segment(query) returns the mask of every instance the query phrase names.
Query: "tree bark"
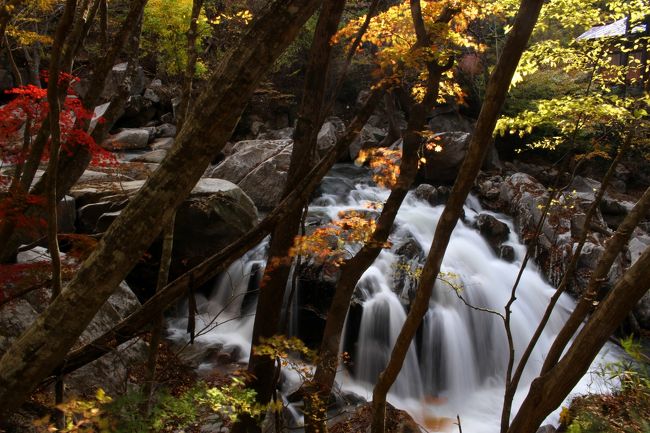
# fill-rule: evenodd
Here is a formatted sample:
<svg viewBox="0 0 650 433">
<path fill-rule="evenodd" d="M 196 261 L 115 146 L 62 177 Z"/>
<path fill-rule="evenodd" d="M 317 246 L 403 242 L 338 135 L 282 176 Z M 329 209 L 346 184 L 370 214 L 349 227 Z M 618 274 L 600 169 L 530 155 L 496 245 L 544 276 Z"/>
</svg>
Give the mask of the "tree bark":
<svg viewBox="0 0 650 433">
<path fill-rule="evenodd" d="M 399 209 L 417 174 L 420 147 L 422 142 L 421 132 L 425 126 L 427 115 L 431 110 L 438 96 L 442 74 L 451 67 L 451 63 L 443 66 L 430 62 L 426 94 L 422 102 L 415 104 L 412 109 L 407 128 L 403 135 L 403 149 L 399 177 L 384 206 L 377 222 L 377 227 L 368 243 L 364 245 L 358 253 L 341 266 L 341 272 L 329 310 L 319 353 L 317 366 L 312 383 L 308 387 L 310 393 L 318 393 L 320 398 L 306 400 L 305 433 L 323 433 L 327 431 L 326 421 L 317 415 L 321 408 L 314 407 L 314 402 L 327 401 L 333 386 L 338 366 L 338 354 L 341 336 L 350 301 L 357 283 L 363 274 L 375 260 L 386 244 Z M 418 45 L 429 45 L 429 39 L 422 21 L 418 2 L 412 2 L 414 22 L 418 35 Z M 457 11 L 445 8 L 437 20 L 438 24 L 449 22 Z M 392 94 L 384 94 L 384 100 L 388 97 L 393 98 Z"/>
<path fill-rule="evenodd" d="M 223 148 L 260 78 L 295 37 L 298 31 L 319 5 L 319 0 L 277 0 L 269 4 L 241 40 L 237 47 L 226 56 L 222 65 L 209 80 L 209 90 L 202 94 L 177 137 L 176 146 L 107 231 L 97 248 L 85 262 L 63 292 L 39 317 L 35 322 L 7 351 L 0 360 L 0 414 L 10 413 L 20 406 L 37 384 L 43 380 L 61 361 L 99 309 L 156 237 L 164 224 L 163 215 L 170 209 L 175 209 L 190 192 L 216 153 Z M 207 144 L 204 137 L 211 137 Z"/>
<path fill-rule="evenodd" d="M 306 75 L 296 128 L 293 138 L 293 147 L 284 194 L 284 198 L 305 178 L 318 158 L 316 140 L 324 116 L 323 108 L 332 49 L 331 39 L 337 31 L 346 0 L 332 0 L 324 3 L 319 16 L 310 53 L 310 60 Z M 290 208 L 281 225 L 274 228 L 271 237 L 267 262 L 258 297 L 252 340 L 253 347 L 259 343 L 262 338 L 267 338 L 285 330 L 279 329 L 284 296 L 292 264 L 282 260 L 289 257 L 289 250 L 293 245 L 294 238 L 298 233 L 303 208 L 305 203 L 301 202 Z M 274 381 L 275 360 L 267 356 L 258 356 L 252 350 L 248 369 L 253 375 L 254 379 L 252 384 L 258 403 L 265 404 L 270 401 L 276 385 Z M 255 431 L 258 427 L 252 418 L 244 418 L 235 426 L 235 431 Z"/>
<path fill-rule="evenodd" d="M 617 229 L 613 236 L 607 240 L 606 248 L 590 278 L 588 285 L 573 311 L 558 334 L 548 352 L 541 370 L 542 375 L 548 373 L 556 364 L 571 338 L 585 319 L 600 303 L 607 293 L 603 289 L 609 271 L 615 260 L 629 241 L 635 228 L 650 209 L 650 188 L 648 188 Z"/>
<path fill-rule="evenodd" d="M 429 254 L 425 263 L 414 301 L 394 347 L 387 367 L 380 375 L 373 392 L 371 433 L 383 433 L 385 424 L 386 395 L 398 375 L 411 342 L 427 310 L 434 283 L 439 273 L 442 260 L 452 232 L 460 216 L 463 205 L 477 175 L 488 149 L 496 122 L 516 68 L 537 20 L 543 0 L 523 0 L 507 40 L 502 54 L 487 86 L 485 99 L 467 153 L 455 182 L 447 204 L 439 220 Z"/>
<path fill-rule="evenodd" d="M 142 409 L 143 415 L 149 416 L 152 405 L 152 394 L 154 387 L 156 372 L 156 367 L 158 356 L 160 343 L 162 339 L 164 317 L 161 311 L 153 320 L 147 363 L 147 370 L 142 392 L 145 400 L 144 400 Z M 164 230 L 163 243 L 157 280 L 156 292 L 161 290 L 167 285 L 172 257 L 175 217 L 175 210 L 171 216 Z"/>
<path fill-rule="evenodd" d="M 196 45 L 198 28 L 198 21 L 203 4 L 203 0 L 193 0 L 193 4 L 190 23 L 187 35 L 187 53 L 188 57 L 182 91 L 182 100 L 179 106 L 179 110 L 177 118 L 178 126 L 182 125 L 184 117 L 189 110 L 192 98 L 192 94 L 193 80 L 196 73 L 196 67 L 198 56 Z"/>
<path fill-rule="evenodd" d="M 77 4 L 76 0 L 67 0 L 63 15 L 56 30 L 50 58 L 49 77 L 47 92 L 47 97 L 49 108 L 49 118 L 56 120 L 50 123 L 50 150 L 48 170 L 53 173 L 57 173 L 58 167 L 59 152 L 61 144 L 61 129 L 59 121 L 60 115 L 60 96 L 59 82 L 67 88 L 67 80 L 60 80 L 60 72 L 62 68 L 63 53 L 66 37 L 66 31 L 73 21 Z M 61 260 L 58 239 L 57 191 L 56 176 L 52 176 L 47 185 L 47 233 L 48 247 L 51 259 L 52 285 L 52 300 L 56 299 L 61 293 L 62 287 Z M 55 405 L 63 404 L 64 396 L 64 382 L 60 375 L 55 384 Z M 62 429 L 65 425 L 65 416 L 62 411 L 56 410 L 56 426 Z"/>
<path fill-rule="evenodd" d="M 547 372 L 534 380 L 526 397 L 509 428 L 508 433 L 534 433 L 546 417 L 559 406 L 587 370 L 602 347 L 631 310 L 650 288 L 650 248 L 647 248 L 638 260 L 630 267 L 588 320 L 560 361 Z"/>
<path fill-rule="evenodd" d="M 553 312 L 555 307 L 561 296 L 566 290 L 576 268 L 583 248 L 586 242 L 592 220 L 599 208 L 603 197 L 618 164 L 631 143 L 632 134 L 630 133 L 621 147 L 602 180 L 600 188 L 596 194 L 593 202 L 587 212 L 581 234 L 572 257 L 566 267 L 561 280 L 549 302 L 542 318 L 521 357 L 513 374 L 511 375 L 514 362 L 514 350 L 509 318 L 511 313 L 510 308 L 515 299 L 517 284 L 512 288 L 513 295 L 507 305 L 506 318 L 506 331 L 508 336 L 510 349 L 510 356 L 505 383 L 504 404 L 502 409 L 501 426 L 501 432 L 506 433 L 509 424 L 513 399 L 527 363 Z"/>
</svg>

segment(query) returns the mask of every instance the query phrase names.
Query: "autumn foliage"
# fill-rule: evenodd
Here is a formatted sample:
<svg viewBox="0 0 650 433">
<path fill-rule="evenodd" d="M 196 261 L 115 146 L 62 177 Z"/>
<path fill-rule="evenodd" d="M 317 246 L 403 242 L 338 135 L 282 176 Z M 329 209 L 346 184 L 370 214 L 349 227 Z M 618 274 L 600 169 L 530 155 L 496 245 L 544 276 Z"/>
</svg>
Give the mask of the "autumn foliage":
<svg viewBox="0 0 650 433">
<path fill-rule="evenodd" d="M 48 134 L 46 120 L 49 113 L 49 105 L 47 101 L 47 89 L 32 85 L 27 85 L 7 90 L 7 94 L 13 97 L 10 102 L 0 108 L 0 160 L 2 164 L 0 168 L 0 220 L 3 224 L 11 223 L 15 230 L 20 230 L 28 234 L 39 234 L 47 225 L 46 219 L 39 213 L 25 212 L 29 208 L 46 206 L 45 196 L 30 193 L 29 186 L 23 178 L 26 164 L 30 160 L 38 164 L 49 160 L 49 144 L 38 150 L 34 145 L 38 134 Z M 115 158 L 97 144 L 85 127 L 89 124 L 93 117 L 93 113 L 84 108 L 80 99 L 73 88 L 78 79 L 68 74 L 60 74 L 59 85 L 66 90 L 62 105 L 59 121 L 61 132 L 61 155 L 66 156 L 73 155 L 79 147 L 89 149 L 92 157 L 91 164 L 103 166 L 115 163 Z M 2 287 L 12 286 L 11 281 L 23 280 L 25 286 L 37 281 L 42 282 L 50 278 L 43 275 L 49 271 L 47 263 L 40 261 L 23 265 L 2 265 Z"/>
</svg>

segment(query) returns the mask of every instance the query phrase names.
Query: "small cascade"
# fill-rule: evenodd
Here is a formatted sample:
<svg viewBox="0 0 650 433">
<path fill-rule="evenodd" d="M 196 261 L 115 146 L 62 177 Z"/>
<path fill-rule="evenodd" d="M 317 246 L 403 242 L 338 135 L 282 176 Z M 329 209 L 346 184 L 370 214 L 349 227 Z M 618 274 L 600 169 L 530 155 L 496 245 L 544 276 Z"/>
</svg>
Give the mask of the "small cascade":
<svg viewBox="0 0 650 433">
<path fill-rule="evenodd" d="M 265 253 L 266 241 L 237 260 L 232 263 L 226 272 L 219 276 L 210 295 L 206 297 L 200 294 L 195 294 L 197 306 L 195 344 L 189 347 L 189 359 L 195 358 L 205 362 L 198 368 L 208 370 L 214 367 L 214 362 L 206 362 L 204 354 L 212 352 L 231 354 L 231 360 L 247 362 L 250 352 L 250 343 L 253 329 L 256 293 L 265 265 Z M 168 321 L 168 339 L 183 344 L 187 339 L 187 313 Z M 182 309 L 187 312 L 187 305 Z"/>
<path fill-rule="evenodd" d="M 466 203 L 464 220 L 458 222 L 450 241 L 426 316 L 416 339 L 411 345 L 401 372 L 389 395 L 391 403 L 407 410 L 418 420 L 442 417 L 455 418 L 459 414 L 468 432 L 497 432 L 498 428 L 508 350 L 503 321 L 496 313 L 503 313 L 526 250 L 516 237 L 512 221 L 508 217 L 483 210 L 478 200 L 471 196 Z M 405 262 L 411 270 L 423 264 L 444 206 L 433 207 L 409 194 L 402 205 L 390 241 L 394 247 L 383 251 L 359 281 L 355 295 L 362 305 L 361 319 L 353 321 L 357 329 L 346 329 L 344 347 L 353 347 L 351 368 L 342 368 L 337 379 L 342 388 L 370 399 L 373 385 L 386 364 L 406 316 L 409 302 L 417 284 L 396 284 L 396 269 Z M 263 269 L 266 244 L 262 244 L 231 266 L 216 284 L 212 295 L 199 301 L 199 320 L 197 342 L 204 349 L 239 350 L 237 358 L 245 362 L 249 354 L 255 301 L 246 302 Z M 310 206 L 310 216 L 319 221 L 334 220 L 342 210 L 368 210 L 368 203 L 384 202 L 390 194 L 388 190 L 372 185 L 366 172 L 350 165 L 336 166 L 320 187 L 320 195 Z M 554 289 L 543 279 L 533 263 L 529 263 L 520 283 L 512 314 L 512 330 L 517 356 L 522 353 L 541 318 Z M 562 296 L 526 368 L 515 403 L 516 408 L 542 363 L 544 354 L 573 306 L 573 300 Z M 488 243 L 472 225 L 479 213 L 489 213 L 510 227 L 510 236 L 505 244 L 513 248 L 516 257 L 511 264 L 497 257 Z M 178 318 L 170 322 L 171 339 L 185 340 L 186 319 Z M 287 299 L 291 332 L 296 333 L 299 295 Z M 397 251 L 407 242 L 414 243 L 422 254 L 407 258 Z"/>
</svg>

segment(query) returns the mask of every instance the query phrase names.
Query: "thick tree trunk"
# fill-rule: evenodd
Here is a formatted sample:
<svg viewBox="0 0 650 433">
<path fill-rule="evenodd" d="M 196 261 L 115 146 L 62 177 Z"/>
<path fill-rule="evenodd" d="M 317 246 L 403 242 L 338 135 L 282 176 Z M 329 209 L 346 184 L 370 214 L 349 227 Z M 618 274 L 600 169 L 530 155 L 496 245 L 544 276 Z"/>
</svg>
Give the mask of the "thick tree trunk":
<svg viewBox="0 0 650 433">
<path fill-rule="evenodd" d="M 171 209 L 175 209 L 188 195 L 216 153 L 223 148 L 259 80 L 295 36 L 304 23 L 320 4 L 319 0 L 277 0 L 268 5 L 237 46 L 224 60 L 223 65 L 209 80 L 208 91 L 202 94 L 177 137 L 176 146 L 107 231 L 98 246 L 63 292 L 39 317 L 36 321 L 9 349 L 0 360 L 0 413 L 13 412 L 64 357 L 96 313 L 155 238 L 164 224 L 163 215 Z"/>
<path fill-rule="evenodd" d="M 346 0 L 332 0 L 325 3 L 320 13 L 310 53 L 310 61 L 307 72 L 295 133 L 290 165 L 284 193 L 285 198 L 306 177 L 318 157 L 316 141 L 324 113 L 322 112 L 332 51 L 331 39 L 337 31 Z M 291 269 L 291 263 L 285 263 L 298 231 L 305 203 L 298 203 L 289 210 L 282 224 L 272 232 L 268 256 L 268 263 L 263 276 L 258 299 L 252 341 L 252 346 L 257 345 L 262 338 L 267 338 L 284 331 L 280 327 L 284 295 Z M 253 373 L 254 379 L 252 386 L 257 393 L 257 401 L 263 405 L 269 402 L 275 389 L 274 376 L 275 362 L 273 358 L 257 355 L 252 350 L 248 370 Z M 236 430 L 256 430 L 258 425 L 249 418 L 237 424 Z"/>
<path fill-rule="evenodd" d="M 447 204 L 439 220 L 429 254 L 424 266 L 414 301 L 394 347 L 387 367 L 380 375 L 373 392 L 373 416 L 371 426 L 372 433 L 384 433 L 386 396 L 398 375 L 411 342 L 427 310 L 435 281 L 439 273 L 442 260 L 452 232 L 460 216 L 463 205 L 477 175 L 488 149 L 496 122 L 517 65 L 529 39 L 543 3 L 543 0 L 523 0 L 513 26 L 509 34 L 503 51 L 486 89 L 486 97 L 481 110 L 474 133 L 471 138 L 467 155 L 461 167 Z"/>
<path fill-rule="evenodd" d="M 650 248 L 647 248 L 638 260 L 630 267 L 588 320 L 562 359 L 546 373 L 534 380 L 526 397 L 509 428 L 508 433 L 534 433 L 546 417 L 558 407 L 577 383 L 584 375 L 602 347 L 629 313 L 650 288 Z"/>
</svg>

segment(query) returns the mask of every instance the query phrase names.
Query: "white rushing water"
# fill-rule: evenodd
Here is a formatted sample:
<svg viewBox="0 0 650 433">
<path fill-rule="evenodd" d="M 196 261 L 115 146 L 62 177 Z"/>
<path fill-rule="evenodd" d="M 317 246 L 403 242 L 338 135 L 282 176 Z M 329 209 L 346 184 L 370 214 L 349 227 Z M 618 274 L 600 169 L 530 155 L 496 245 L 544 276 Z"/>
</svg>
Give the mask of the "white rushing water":
<svg viewBox="0 0 650 433">
<path fill-rule="evenodd" d="M 465 208 L 466 219 L 456 226 L 442 264 L 441 278 L 437 282 L 421 331 L 409 351 L 402 370 L 389 395 L 390 403 L 408 411 L 419 423 L 432 426 L 432 420 L 460 418 L 464 430 L 476 433 L 498 431 L 508 349 L 502 320 L 494 314 L 469 308 L 459 298 L 455 289 L 472 306 L 503 312 L 525 253 L 525 246 L 519 242 L 510 218 L 482 210 L 477 200 L 470 197 Z M 357 293 L 363 304 L 360 326 L 347 332 L 348 347 L 354 347 L 352 369 L 342 369 L 337 379 L 343 389 L 370 399 L 373 384 L 386 363 L 405 318 L 410 284 L 405 284 L 401 292 L 396 294 L 394 272 L 404 260 L 395 252 L 406 242 L 415 242 L 424 253 L 428 253 L 443 206 L 433 207 L 409 194 L 399 212 L 391 239 L 394 248 L 383 251 L 359 282 Z M 252 272 L 263 265 L 263 245 L 232 265 L 227 273 L 221 277 L 211 297 L 198 301 L 200 316 L 196 329 L 209 328 L 198 335 L 197 342 L 202 351 L 211 347 L 228 351 L 237 350 L 237 358 L 244 362 L 248 358 L 254 308 L 254 303 L 244 304 L 245 292 L 253 286 L 249 277 L 259 278 L 259 272 Z M 310 206 L 310 213 L 336 219 L 340 211 L 367 208 L 367 203 L 384 202 L 390 191 L 372 185 L 352 167 L 341 166 L 322 185 L 322 195 Z M 529 264 L 520 283 L 512 315 L 512 327 L 516 354 L 521 354 L 540 320 L 554 289 L 547 284 L 533 264 Z M 531 358 L 515 401 L 515 408 L 519 405 L 531 380 L 539 370 L 545 353 L 572 308 L 573 300 L 562 296 Z M 509 263 L 497 257 L 491 247 L 471 224 L 479 213 L 489 213 L 510 226 L 511 234 L 506 244 L 514 247 L 515 261 Z M 186 318 L 170 322 L 171 339 L 185 340 Z M 594 383 L 588 374 L 576 388 L 576 392 L 587 392 Z"/>
</svg>

